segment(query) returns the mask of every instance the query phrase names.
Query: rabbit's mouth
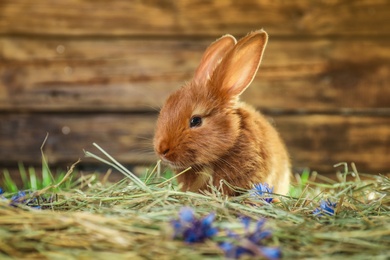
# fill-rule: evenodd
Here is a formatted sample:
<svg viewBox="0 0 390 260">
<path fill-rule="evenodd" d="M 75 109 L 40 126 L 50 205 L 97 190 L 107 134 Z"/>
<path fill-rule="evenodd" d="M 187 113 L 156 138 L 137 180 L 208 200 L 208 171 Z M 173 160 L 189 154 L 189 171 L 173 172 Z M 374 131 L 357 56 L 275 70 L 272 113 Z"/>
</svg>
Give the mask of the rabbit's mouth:
<svg viewBox="0 0 390 260">
<path fill-rule="evenodd" d="M 172 161 L 162 156 L 161 159 L 161 161 L 172 169 L 175 170 L 183 170 L 189 167 L 182 164 L 175 162 Z"/>
<path fill-rule="evenodd" d="M 167 166 L 172 170 L 177 173 L 180 173 L 185 172 L 192 169 L 197 168 L 195 167 L 190 165 L 186 165 L 174 163 L 170 162 L 172 163 L 166 163 Z"/>
</svg>

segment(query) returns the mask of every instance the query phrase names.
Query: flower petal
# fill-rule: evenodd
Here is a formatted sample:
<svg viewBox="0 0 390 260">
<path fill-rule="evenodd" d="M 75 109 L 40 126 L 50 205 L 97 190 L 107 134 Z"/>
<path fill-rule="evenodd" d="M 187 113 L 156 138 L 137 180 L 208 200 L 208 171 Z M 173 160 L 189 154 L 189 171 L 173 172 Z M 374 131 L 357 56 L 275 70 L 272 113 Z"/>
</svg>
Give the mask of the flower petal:
<svg viewBox="0 0 390 260">
<path fill-rule="evenodd" d="M 249 217 L 245 216 L 243 216 L 242 218 L 241 216 L 241 221 L 243 224 L 246 231 L 250 230 L 249 229 L 251 219 Z"/>
<path fill-rule="evenodd" d="M 203 218 L 202 221 L 202 225 L 209 226 L 211 225 L 214 220 L 215 216 L 215 213 L 210 213 L 210 214 Z"/>
<path fill-rule="evenodd" d="M 266 247 L 260 247 L 260 250 L 263 255 L 264 256 L 268 259 L 280 259 L 281 257 L 281 252 L 280 248 Z"/>
<path fill-rule="evenodd" d="M 192 208 L 188 207 L 182 207 L 179 213 L 180 220 L 186 222 L 190 222 L 194 221 L 194 212 Z"/>
<path fill-rule="evenodd" d="M 204 231 L 205 236 L 208 238 L 209 238 L 217 234 L 218 233 L 218 229 L 216 228 L 208 228 L 208 229 Z"/>
</svg>

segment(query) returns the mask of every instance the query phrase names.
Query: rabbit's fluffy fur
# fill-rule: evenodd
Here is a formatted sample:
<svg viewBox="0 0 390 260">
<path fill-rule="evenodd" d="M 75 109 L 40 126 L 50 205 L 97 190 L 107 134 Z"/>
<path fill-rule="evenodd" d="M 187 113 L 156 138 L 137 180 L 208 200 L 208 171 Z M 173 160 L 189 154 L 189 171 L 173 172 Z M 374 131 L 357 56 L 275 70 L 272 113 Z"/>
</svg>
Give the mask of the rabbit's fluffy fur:
<svg viewBox="0 0 390 260">
<path fill-rule="evenodd" d="M 275 193 L 284 194 L 288 192 L 291 172 L 288 153 L 278 133 L 265 117 L 248 105 L 238 100 L 239 96 L 251 83 L 258 69 L 268 37 L 265 31 L 259 30 L 249 34 L 237 42 L 233 36 L 225 35 L 210 45 L 205 52 L 192 80 L 172 94 L 161 109 L 157 124 L 154 142 L 156 154 L 177 173 L 191 167 L 191 169 L 177 177 L 184 190 L 198 192 L 202 190 L 208 190 L 211 184 L 217 187 L 224 193 L 228 195 L 237 195 L 237 191 L 228 186 L 244 189 L 251 189 L 256 183 L 267 183 L 274 188 Z"/>
</svg>

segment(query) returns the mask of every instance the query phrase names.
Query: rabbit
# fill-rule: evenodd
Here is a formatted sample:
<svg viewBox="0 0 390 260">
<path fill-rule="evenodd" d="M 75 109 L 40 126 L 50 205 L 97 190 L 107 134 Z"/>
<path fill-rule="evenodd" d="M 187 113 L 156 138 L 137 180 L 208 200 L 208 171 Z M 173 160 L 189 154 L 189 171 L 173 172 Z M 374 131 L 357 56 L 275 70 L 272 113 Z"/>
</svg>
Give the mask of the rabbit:
<svg viewBox="0 0 390 260">
<path fill-rule="evenodd" d="M 259 67 L 268 38 L 267 33 L 261 29 L 248 34 L 237 42 L 233 36 L 226 35 L 217 40 L 208 47 L 203 55 L 192 80 L 170 95 L 161 109 L 157 121 L 153 143 L 155 151 L 159 158 L 177 174 L 190 167 L 191 169 L 176 177 L 183 191 L 201 192 L 207 190 L 213 185 L 229 196 L 235 196 L 240 194 L 236 188 L 247 190 L 253 188 L 254 184 L 265 183 L 274 188 L 273 192 L 279 194 L 287 194 L 289 188 L 291 169 L 288 152 L 278 133 L 265 117 L 250 106 L 240 101 L 239 96 L 251 83 Z"/>
</svg>

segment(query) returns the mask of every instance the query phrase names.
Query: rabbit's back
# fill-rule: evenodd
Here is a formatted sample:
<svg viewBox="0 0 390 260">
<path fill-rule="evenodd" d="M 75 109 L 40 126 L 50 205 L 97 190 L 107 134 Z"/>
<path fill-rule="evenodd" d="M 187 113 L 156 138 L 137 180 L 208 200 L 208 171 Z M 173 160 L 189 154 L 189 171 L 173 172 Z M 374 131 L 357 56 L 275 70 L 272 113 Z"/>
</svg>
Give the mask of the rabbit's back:
<svg viewBox="0 0 390 260">
<path fill-rule="evenodd" d="M 231 185 L 242 188 L 247 189 L 253 188 L 253 184 L 265 183 L 274 188 L 274 193 L 285 194 L 288 192 L 291 174 L 289 157 L 285 146 L 276 130 L 264 116 L 246 104 L 241 103 L 236 112 L 240 118 L 240 133 L 233 147 L 213 165 L 214 173 L 214 183 L 216 187 L 222 178 Z M 232 191 L 223 191 L 229 193 L 235 193 Z"/>
</svg>

